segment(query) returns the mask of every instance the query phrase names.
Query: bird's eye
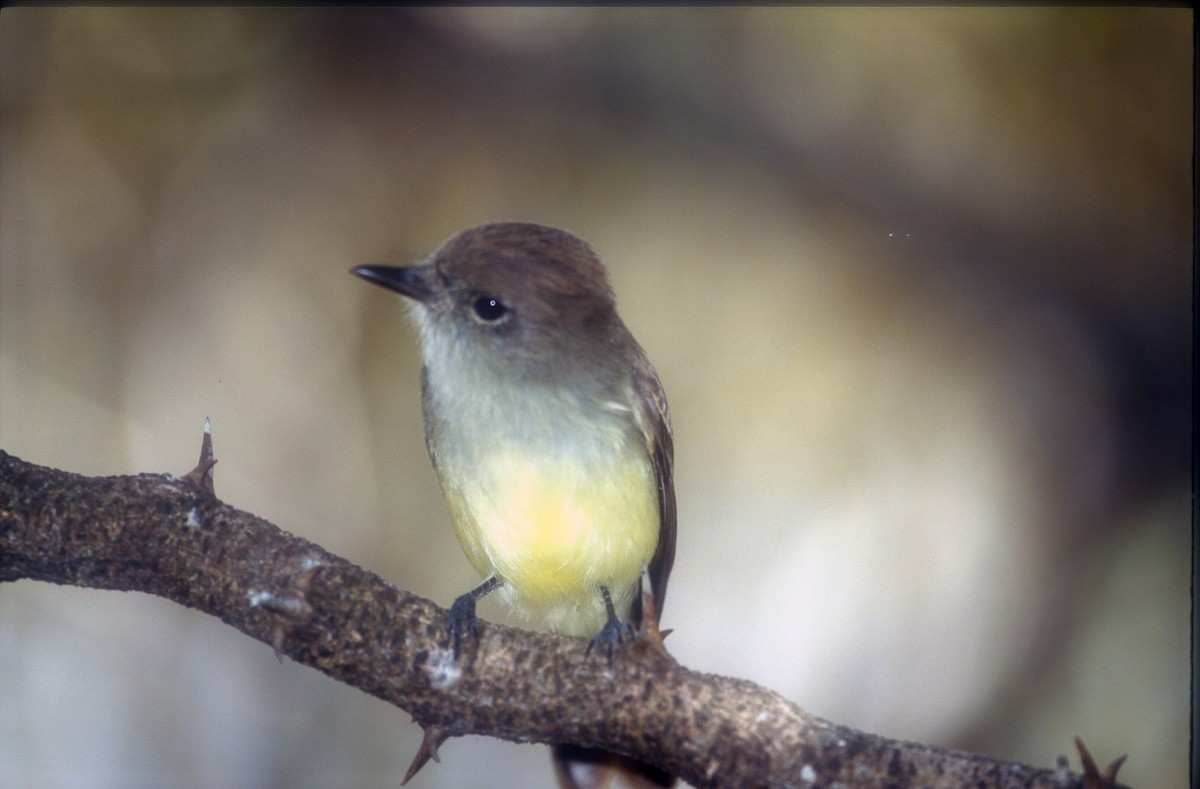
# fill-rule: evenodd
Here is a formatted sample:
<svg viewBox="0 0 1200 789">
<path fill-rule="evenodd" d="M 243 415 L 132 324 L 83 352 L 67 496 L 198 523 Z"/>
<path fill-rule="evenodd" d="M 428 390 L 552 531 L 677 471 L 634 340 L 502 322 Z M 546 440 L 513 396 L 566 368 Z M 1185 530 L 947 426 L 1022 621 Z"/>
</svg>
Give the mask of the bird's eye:
<svg viewBox="0 0 1200 789">
<path fill-rule="evenodd" d="M 505 304 L 495 297 L 487 296 L 481 296 L 474 301 L 473 308 L 475 314 L 482 322 L 489 323 L 494 323 L 498 321 L 507 314 L 508 308 Z"/>
</svg>

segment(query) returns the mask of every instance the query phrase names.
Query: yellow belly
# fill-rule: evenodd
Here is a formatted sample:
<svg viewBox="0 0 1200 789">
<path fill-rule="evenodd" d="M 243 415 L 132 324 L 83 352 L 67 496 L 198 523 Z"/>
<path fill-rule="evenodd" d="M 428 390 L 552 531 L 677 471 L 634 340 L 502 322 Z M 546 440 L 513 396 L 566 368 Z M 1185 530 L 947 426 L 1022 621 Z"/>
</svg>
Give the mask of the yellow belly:
<svg viewBox="0 0 1200 789">
<path fill-rule="evenodd" d="M 657 548 L 659 525 L 657 494 L 648 458 L 634 453 L 605 462 L 575 463 L 560 456 L 538 457 L 510 449 L 490 454 L 471 470 L 439 468 L 444 491 L 460 543 L 472 563 L 483 576 L 497 574 L 504 582 L 501 594 L 520 612 L 552 630 L 575 635 L 593 635 L 606 621 L 599 586 L 609 588 L 620 616 L 627 617 L 639 576 Z"/>
</svg>

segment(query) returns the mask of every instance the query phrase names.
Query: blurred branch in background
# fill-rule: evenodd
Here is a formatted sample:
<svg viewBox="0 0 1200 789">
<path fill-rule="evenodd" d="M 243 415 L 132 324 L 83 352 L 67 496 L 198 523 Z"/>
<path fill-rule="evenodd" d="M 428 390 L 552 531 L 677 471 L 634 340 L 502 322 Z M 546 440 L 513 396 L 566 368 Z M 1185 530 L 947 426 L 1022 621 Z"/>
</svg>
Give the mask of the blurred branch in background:
<svg viewBox="0 0 1200 789">
<path fill-rule="evenodd" d="M 2 9 L 0 27 L 0 446 L 36 461 L 96 474 L 150 468 L 193 451 L 176 426 L 202 412 L 231 427 L 222 452 L 242 470 L 222 483 L 224 496 L 442 602 L 475 580 L 454 541 L 421 441 L 415 345 L 395 304 L 345 275 L 353 264 L 405 260 L 472 223 L 516 217 L 568 228 L 589 239 L 608 264 L 624 317 L 654 359 L 673 406 L 681 535 L 667 622 L 679 660 L 768 685 L 825 717 L 884 734 L 1046 764 L 1063 732 L 1079 733 L 1096 753 L 1131 752 L 1123 776 L 1133 785 L 1180 785 L 1187 758 L 1189 483 L 1193 108 L 1192 11 L 1183 9 Z M 203 618 L 134 598 L 16 585 L 0 594 L 0 698 L 0 784 L 121 786 L 322 785 L 389 781 L 414 749 L 402 717 L 250 654 Z M 499 759 L 520 784 L 549 785 L 543 752 L 465 740 L 429 786 L 490 786 Z"/>
</svg>

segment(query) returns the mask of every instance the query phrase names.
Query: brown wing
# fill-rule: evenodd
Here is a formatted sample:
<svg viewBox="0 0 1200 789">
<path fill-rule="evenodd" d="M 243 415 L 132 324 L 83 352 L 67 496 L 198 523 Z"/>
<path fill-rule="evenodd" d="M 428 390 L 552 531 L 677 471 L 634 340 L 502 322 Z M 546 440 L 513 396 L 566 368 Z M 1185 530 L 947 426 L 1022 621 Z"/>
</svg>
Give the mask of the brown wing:
<svg viewBox="0 0 1200 789">
<path fill-rule="evenodd" d="M 643 433 L 654 470 L 658 491 L 660 515 L 660 529 L 657 549 L 649 565 L 649 574 L 657 612 L 661 616 L 669 576 L 674 562 L 676 538 L 676 509 L 673 476 L 673 442 L 667 400 L 657 374 L 640 347 L 631 369 L 635 413 L 638 425 Z M 640 596 L 635 602 L 634 619 L 640 623 Z"/>
</svg>

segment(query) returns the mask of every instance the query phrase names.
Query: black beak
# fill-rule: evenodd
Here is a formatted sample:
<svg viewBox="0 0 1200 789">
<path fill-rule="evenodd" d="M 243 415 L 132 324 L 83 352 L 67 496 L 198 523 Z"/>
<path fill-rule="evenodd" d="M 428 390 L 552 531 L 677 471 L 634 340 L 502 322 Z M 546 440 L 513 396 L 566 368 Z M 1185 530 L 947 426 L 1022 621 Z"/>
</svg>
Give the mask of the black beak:
<svg viewBox="0 0 1200 789">
<path fill-rule="evenodd" d="M 436 287 L 436 276 L 433 266 L 425 265 L 402 267 L 375 265 L 365 265 L 351 269 L 351 273 L 375 284 L 426 304 L 432 304 L 439 299 L 440 288 Z"/>
</svg>

